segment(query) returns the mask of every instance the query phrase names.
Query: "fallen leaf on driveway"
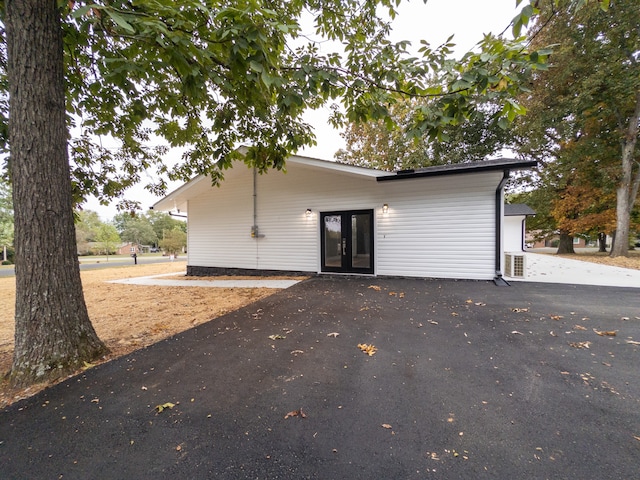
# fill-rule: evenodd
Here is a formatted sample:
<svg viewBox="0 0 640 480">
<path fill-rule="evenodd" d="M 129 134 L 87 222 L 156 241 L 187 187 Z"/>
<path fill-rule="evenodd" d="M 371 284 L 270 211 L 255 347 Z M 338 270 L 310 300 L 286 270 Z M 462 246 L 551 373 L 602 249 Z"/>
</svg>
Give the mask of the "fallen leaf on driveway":
<svg viewBox="0 0 640 480">
<path fill-rule="evenodd" d="M 585 348 L 588 349 L 591 343 L 592 342 L 586 341 L 584 342 L 573 342 L 569 343 L 570 346 L 574 348 L 583 349 Z"/>
<path fill-rule="evenodd" d="M 160 413 L 165 409 L 172 409 L 175 405 L 174 403 L 168 402 L 167 403 L 156 405 L 155 409 L 156 409 L 158 413 Z"/>
<path fill-rule="evenodd" d="M 334 338 L 340 335 L 339 334 L 338 332 L 332 332 L 326 335 L 329 337 L 334 337 Z"/>
<path fill-rule="evenodd" d="M 638 436 L 634 435 L 633 438 L 639 441 L 640 441 L 640 436 Z"/>
<path fill-rule="evenodd" d="M 357 347 L 365 353 L 370 356 L 374 355 L 376 353 L 377 349 L 374 345 L 370 344 L 358 344 Z"/>
<path fill-rule="evenodd" d="M 519 313 L 528 312 L 529 310 L 529 308 L 519 308 L 515 307 L 517 308 L 512 308 L 511 311 L 515 313 Z"/>
<path fill-rule="evenodd" d="M 626 343 L 633 345 L 640 345 L 640 342 L 631 340 L 626 340 Z"/>
<path fill-rule="evenodd" d="M 386 429 L 391 429 L 392 427 L 391 425 L 384 423 L 386 424 L 382 424 L 381 426 Z"/>
<path fill-rule="evenodd" d="M 518 331 L 515 330 L 510 333 L 512 334 L 521 335 L 525 335 L 524 334 Z"/>
<path fill-rule="evenodd" d="M 270 335 L 268 338 L 272 340 L 275 340 L 284 339 L 287 337 L 282 335 L 276 334 L 278 335 Z"/>
<path fill-rule="evenodd" d="M 382 288 L 376 285 L 372 285 L 367 288 L 372 289 L 376 291 L 380 291 L 381 289 Z"/>
<path fill-rule="evenodd" d="M 86 370 L 91 368 L 95 366 L 96 365 L 85 361 L 83 363 L 82 370 Z"/>
<path fill-rule="evenodd" d="M 587 328 L 580 325 L 574 325 L 574 330 L 587 330 Z"/>
<path fill-rule="evenodd" d="M 295 417 L 299 416 L 300 418 L 304 418 L 308 417 L 306 415 L 301 408 L 300 409 L 292 411 L 286 414 L 284 418 L 287 419 L 291 417 Z"/>
<path fill-rule="evenodd" d="M 299 354 L 304 354 L 304 351 L 300 350 L 295 350 L 291 352 L 291 354 L 297 356 Z"/>
<path fill-rule="evenodd" d="M 552 320 L 556 320 L 557 321 L 565 317 L 561 316 L 562 315 L 550 315 L 550 317 Z"/>
<path fill-rule="evenodd" d="M 597 335 L 602 336 L 615 336 L 617 335 L 617 331 L 601 331 L 597 330 L 594 328 L 593 330 Z"/>
</svg>

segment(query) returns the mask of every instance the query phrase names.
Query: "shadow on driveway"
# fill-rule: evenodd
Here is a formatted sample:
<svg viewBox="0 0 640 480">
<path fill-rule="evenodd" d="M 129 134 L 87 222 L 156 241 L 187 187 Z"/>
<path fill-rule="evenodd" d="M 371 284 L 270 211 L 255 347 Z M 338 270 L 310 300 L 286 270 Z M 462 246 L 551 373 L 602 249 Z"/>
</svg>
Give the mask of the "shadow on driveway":
<svg viewBox="0 0 640 480">
<path fill-rule="evenodd" d="M 636 289 L 521 283 L 502 289 L 489 282 L 359 278 L 313 278 L 218 319 L 80 375 L 0 412 L 0 478 L 273 479 L 503 479 L 530 478 L 577 479 L 636 478 L 640 467 L 640 387 L 638 376 L 640 347 L 627 341 L 640 341 L 640 298 Z M 356 347 L 359 343 L 375 344 L 378 353 L 368 357 Z M 159 413 L 153 407 L 169 402 L 176 405 Z M 599 336 L 593 331 L 617 331 L 617 336 Z"/>
</svg>

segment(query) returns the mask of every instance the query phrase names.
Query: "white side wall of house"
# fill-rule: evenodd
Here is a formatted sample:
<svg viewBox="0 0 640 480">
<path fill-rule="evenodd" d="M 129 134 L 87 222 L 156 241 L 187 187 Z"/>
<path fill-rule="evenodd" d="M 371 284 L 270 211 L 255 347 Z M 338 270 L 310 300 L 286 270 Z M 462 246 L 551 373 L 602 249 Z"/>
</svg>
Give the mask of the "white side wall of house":
<svg viewBox="0 0 640 480">
<path fill-rule="evenodd" d="M 525 216 L 516 215 L 514 216 L 508 216 L 504 217 L 504 252 L 521 252 L 523 249 L 524 236 L 523 227 L 523 223 Z"/>
<path fill-rule="evenodd" d="M 495 191 L 502 175 L 500 171 L 487 173 L 432 177 L 390 182 L 385 182 L 385 191 L 382 195 L 388 199 L 389 213 L 385 215 L 377 214 L 377 273 L 383 275 L 421 276 L 442 278 L 491 279 L 495 276 Z"/>
<path fill-rule="evenodd" d="M 376 274 L 425 277 L 491 279 L 495 273 L 495 190 L 502 176 L 500 171 L 381 182 L 372 177 L 356 176 L 288 162 L 286 174 L 274 171 L 257 177 L 257 224 L 262 238 L 251 238 L 250 234 L 253 223 L 253 186 L 252 171 L 244 166 L 236 167 L 228 172 L 221 187 L 214 187 L 188 200 L 189 221 L 188 262 L 191 266 L 320 272 L 320 212 L 366 209 L 374 210 L 374 268 Z M 386 202 L 390 211 L 383 215 L 381 206 Z M 304 214 L 307 208 L 313 210 L 310 218 Z"/>
<path fill-rule="evenodd" d="M 190 199 L 188 203 L 188 243 L 187 248 L 189 265 L 247 268 L 258 268 L 255 258 L 256 242 L 250 236 L 250 228 L 252 224 L 252 183 L 234 170 L 228 172 L 221 187 L 208 187 L 204 193 Z"/>
</svg>

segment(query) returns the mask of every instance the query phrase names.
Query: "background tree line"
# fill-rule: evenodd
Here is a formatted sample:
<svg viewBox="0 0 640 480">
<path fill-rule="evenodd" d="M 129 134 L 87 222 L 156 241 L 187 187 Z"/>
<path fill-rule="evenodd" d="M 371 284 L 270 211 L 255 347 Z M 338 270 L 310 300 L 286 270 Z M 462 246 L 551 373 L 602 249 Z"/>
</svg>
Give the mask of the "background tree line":
<svg viewBox="0 0 640 480">
<path fill-rule="evenodd" d="M 90 255 L 113 254 L 122 243 L 129 243 L 157 248 L 168 254 L 178 254 L 186 249 L 187 229 L 186 221 L 179 220 L 166 213 L 149 210 L 145 213 L 136 213 L 124 212 L 117 214 L 111 221 L 103 221 L 96 212 L 89 210 L 78 210 L 75 216 L 75 229 L 78 254 L 83 255 Z M 0 260 L 8 264 L 13 263 L 14 245 L 14 218 L 10 184 L 0 178 Z"/>
<path fill-rule="evenodd" d="M 0 261 L 4 264 L 9 264 L 13 263 L 14 250 L 13 245 L 14 232 L 13 209 L 13 205 L 11 197 L 11 189 L 10 184 L 0 177 L 0 249 L 2 250 L 0 254 Z"/>
<path fill-rule="evenodd" d="M 606 235 L 615 237 L 610 256 L 626 255 L 640 231 L 640 212 L 637 203 L 640 181 L 640 154 L 637 146 L 640 108 L 640 3 L 634 0 L 618 0 L 605 7 L 599 2 L 588 2 L 580 9 L 571 9 L 569 4 L 557 2 L 536 2 L 538 17 L 527 33 L 528 44 L 537 50 L 553 44 L 553 53 L 549 58 L 549 68 L 532 71 L 527 90 L 517 97 L 526 114 L 505 123 L 499 103 L 488 95 L 474 112 L 461 121 L 452 117 L 435 137 L 406 135 L 411 126 L 411 112 L 436 100 L 405 99 L 391 106 L 391 114 L 404 131 L 390 128 L 389 122 L 350 123 L 344 133 L 346 148 L 337 152 L 336 157 L 341 162 L 390 170 L 399 170 L 454 163 L 477 161 L 506 152 L 539 162 L 539 169 L 530 174 L 521 175 L 511 182 L 509 200 L 514 203 L 526 203 L 536 211 L 536 216 L 528 219 L 527 226 L 541 238 L 556 234 L 560 237 L 558 253 L 573 253 L 573 236 L 599 240 L 601 251 L 605 251 Z"/>
<path fill-rule="evenodd" d="M 632 0 L 615 0 L 606 11 L 593 2 L 578 11 L 557 8 L 553 3 L 545 2 L 540 15 L 528 34 L 532 45 L 557 45 L 546 72 L 534 72 L 530 91 L 520 98 L 529 112 L 517 121 L 514 128 L 519 154 L 537 159 L 541 166 L 538 175 L 528 178 L 528 191 L 518 197 L 539 212 L 530 225 L 543 233 L 555 231 L 560 234 L 559 252 L 574 252 L 571 237 L 578 235 L 600 239 L 601 249 L 606 234 L 615 237 L 610 256 L 625 256 L 640 227 L 640 214 L 637 203 L 640 180 L 640 153 L 638 148 L 640 104 L 640 4 Z"/>
<path fill-rule="evenodd" d="M 131 243 L 135 245 L 157 248 L 168 254 L 176 254 L 182 252 L 186 245 L 186 237 L 187 226 L 186 222 L 178 220 L 163 212 L 157 212 L 150 210 L 143 214 L 132 214 L 128 212 L 119 213 L 110 222 L 103 222 L 95 211 L 88 210 L 78 212 L 76 226 L 76 234 L 79 254 L 112 254 L 123 243 Z"/>
</svg>

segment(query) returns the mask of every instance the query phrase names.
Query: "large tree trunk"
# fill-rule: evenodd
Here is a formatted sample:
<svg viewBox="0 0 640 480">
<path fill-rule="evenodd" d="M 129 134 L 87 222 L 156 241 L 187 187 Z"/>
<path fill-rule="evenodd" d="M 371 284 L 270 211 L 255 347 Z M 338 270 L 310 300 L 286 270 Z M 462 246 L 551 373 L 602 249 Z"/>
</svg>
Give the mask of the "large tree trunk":
<svg viewBox="0 0 640 480">
<path fill-rule="evenodd" d="M 637 167 L 634 175 L 634 165 L 636 162 L 635 151 L 638 135 L 640 115 L 640 92 L 636 92 L 635 109 L 629 120 L 625 134 L 621 141 L 622 153 L 622 172 L 619 184 L 616 190 L 617 197 L 616 226 L 616 240 L 612 246 L 610 254 L 611 257 L 624 256 L 628 256 L 629 244 L 629 233 L 630 215 L 636 200 L 640 186 L 640 168 Z"/>
<path fill-rule="evenodd" d="M 573 243 L 573 237 L 567 234 L 561 232 L 559 235 L 559 243 L 558 247 L 557 254 L 575 254 Z"/>
<path fill-rule="evenodd" d="M 618 186 L 616 190 L 617 197 L 616 208 L 616 232 L 610 254 L 611 257 L 624 256 L 628 256 L 629 240 L 630 229 L 629 231 L 630 221 L 631 207 L 629 199 L 630 174 L 623 173 L 623 179 Z"/>
<path fill-rule="evenodd" d="M 6 0 L 6 26 L 10 103 L 10 170 L 13 183 L 16 259 L 15 265 L 16 279 L 15 342 L 11 380 L 14 385 L 25 385 L 62 376 L 106 353 L 107 349 L 97 336 L 89 319 L 83 295 L 76 249 L 68 156 L 61 23 L 56 0 Z"/>
<path fill-rule="evenodd" d="M 606 240 L 607 236 L 606 233 L 602 232 L 598 233 L 598 240 L 599 252 L 606 252 Z"/>
</svg>

